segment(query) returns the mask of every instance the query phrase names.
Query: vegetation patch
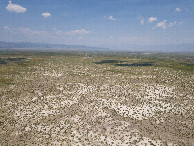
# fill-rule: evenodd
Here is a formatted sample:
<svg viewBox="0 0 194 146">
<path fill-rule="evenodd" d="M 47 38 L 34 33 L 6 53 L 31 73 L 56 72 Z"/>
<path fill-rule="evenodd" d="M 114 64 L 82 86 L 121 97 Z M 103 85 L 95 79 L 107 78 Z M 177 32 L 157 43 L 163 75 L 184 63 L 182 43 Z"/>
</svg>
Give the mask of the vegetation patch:
<svg viewBox="0 0 194 146">
<path fill-rule="evenodd" d="M 13 62 L 16 63 L 20 63 L 25 61 L 27 59 L 25 58 L 0 58 L 0 64 L 8 64 Z"/>
<path fill-rule="evenodd" d="M 151 62 L 141 62 L 139 63 L 125 64 L 115 64 L 115 66 L 153 66 L 155 64 Z"/>
<path fill-rule="evenodd" d="M 127 62 L 127 61 L 113 60 L 103 60 L 99 62 L 95 62 L 95 64 L 109 64 L 122 63 Z"/>
<path fill-rule="evenodd" d="M 4 84 L 8 85 L 12 84 L 12 80 L 4 78 L 0 78 L 0 85 L 4 85 Z"/>
</svg>

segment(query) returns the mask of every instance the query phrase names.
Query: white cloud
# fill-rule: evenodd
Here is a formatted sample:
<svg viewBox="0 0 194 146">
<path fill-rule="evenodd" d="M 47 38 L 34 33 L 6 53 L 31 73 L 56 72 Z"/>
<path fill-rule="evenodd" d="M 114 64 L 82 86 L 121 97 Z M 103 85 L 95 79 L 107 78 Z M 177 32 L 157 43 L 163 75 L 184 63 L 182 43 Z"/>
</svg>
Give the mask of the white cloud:
<svg viewBox="0 0 194 146">
<path fill-rule="evenodd" d="M 17 28 L 17 31 L 26 35 L 33 35 L 38 36 L 36 35 L 46 37 L 50 36 L 50 33 L 46 31 L 40 30 L 32 30 L 31 28 L 19 27 L 21 28 Z"/>
<path fill-rule="evenodd" d="M 143 17 L 140 21 L 140 24 L 143 25 L 144 25 L 144 19 Z"/>
<path fill-rule="evenodd" d="M 172 22 L 170 23 L 169 23 L 168 27 L 171 27 L 175 25 L 176 23 L 177 22 Z"/>
<path fill-rule="evenodd" d="M 17 34 L 22 34 L 29 37 L 39 36 L 44 38 L 53 37 L 64 36 L 62 37 L 67 36 L 76 36 L 81 37 L 81 35 L 84 35 L 94 33 L 85 29 L 80 29 L 74 30 L 67 32 L 55 29 L 55 28 L 51 31 L 39 30 L 35 30 L 27 27 L 11 28 L 7 26 L 4 26 L 4 29 L 12 33 Z"/>
<path fill-rule="evenodd" d="M 167 20 L 163 20 L 162 22 L 157 23 L 156 27 L 157 26 L 158 27 L 162 27 L 160 28 L 166 29 L 166 24 Z"/>
<path fill-rule="evenodd" d="M 12 4 L 12 3 L 10 0 L 9 3 L 6 8 L 9 12 L 21 13 L 25 13 L 27 10 L 27 9 L 21 6 L 16 4 Z"/>
<path fill-rule="evenodd" d="M 143 25 L 144 25 L 144 18 L 143 18 L 140 16 L 138 16 L 139 21 L 140 19 L 140 24 Z"/>
<path fill-rule="evenodd" d="M 182 10 L 180 8 L 176 8 L 176 12 L 180 12 Z"/>
<path fill-rule="evenodd" d="M 116 18 L 112 17 L 114 16 L 109 16 L 108 19 L 114 21 L 116 21 Z"/>
<path fill-rule="evenodd" d="M 24 27 L 15 28 L 11 28 L 7 26 L 4 26 L 4 29 L 9 31 L 10 32 L 14 34 L 22 34 L 30 36 L 37 36 L 48 37 L 52 35 L 52 32 L 41 30 L 34 30 L 30 28 Z"/>
<path fill-rule="evenodd" d="M 6 30 L 10 30 L 12 29 L 7 26 L 4 26 L 4 29 Z"/>
<path fill-rule="evenodd" d="M 65 34 L 63 31 L 57 30 L 54 32 L 56 35 L 61 35 Z"/>
<path fill-rule="evenodd" d="M 155 17 L 150 17 L 148 20 L 149 23 L 151 23 L 157 20 L 157 18 Z"/>
<path fill-rule="evenodd" d="M 171 27 L 175 25 L 176 24 L 178 23 L 176 21 L 172 22 L 171 21 L 168 25 L 167 22 L 167 20 L 164 20 L 162 21 L 158 23 L 157 23 L 156 27 L 160 27 L 164 29 L 168 28 L 166 27 Z M 155 29 L 154 27 L 153 29 Z"/>
<path fill-rule="evenodd" d="M 42 16 L 45 18 L 47 18 L 51 16 L 51 14 L 47 12 L 46 13 L 42 13 Z"/>
<path fill-rule="evenodd" d="M 54 33 L 57 35 L 84 35 L 89 34 L 92 32 L 85 29 L 76 29 L 78 30 L 74 30 L 66 32 L 59 30 L 54 30 Z"/>
<path fill-rule="evenodd" d="M 73 30 L 69 32 L 64 33 L 68 35 L 81 34 L 90 34 L 91 32 L 87 30 L 83 29 L 79 29 L 81 30 Z"/>
</svg>

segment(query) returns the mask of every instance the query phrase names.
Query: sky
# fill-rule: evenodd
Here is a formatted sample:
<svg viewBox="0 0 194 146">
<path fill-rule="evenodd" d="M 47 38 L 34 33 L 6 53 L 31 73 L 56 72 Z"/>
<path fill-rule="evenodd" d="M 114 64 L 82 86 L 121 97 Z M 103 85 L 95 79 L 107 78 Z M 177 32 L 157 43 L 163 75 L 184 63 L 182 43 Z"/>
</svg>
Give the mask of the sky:
<svg viewBox="0 0 194 146">
<path fill-rule="evenodd" d="M 123 49 L 131 48 L 131 46 L 138 45 L 144 46 L 149 45 L 160 45 L 189 44 L 194 43 L 194 0 L 10 0 L 0 0 L 0 41 L 23 42 L 50 43 L 61 44 L 82 45 Z"/>
</svg>

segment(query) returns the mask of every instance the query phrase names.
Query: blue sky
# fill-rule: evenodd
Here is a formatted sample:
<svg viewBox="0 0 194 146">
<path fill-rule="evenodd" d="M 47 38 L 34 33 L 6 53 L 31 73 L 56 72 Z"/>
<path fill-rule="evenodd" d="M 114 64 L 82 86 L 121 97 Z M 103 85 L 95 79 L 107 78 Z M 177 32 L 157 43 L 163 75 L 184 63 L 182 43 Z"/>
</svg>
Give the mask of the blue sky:
<svg viewBox="0 0 194 146">
<path fill-rule="evenodd" d="M 126 49 L 134 45 L 161 45 L 184 44 L 189 44 L 194 42 L 194 0 L 14 0 L 10 1 L 6 0 L 0 0 L 0 41 L 29 42 L 54 43 L 74 44 L 74 45 L 78 44 L 111 48 Z"/>
</svg>

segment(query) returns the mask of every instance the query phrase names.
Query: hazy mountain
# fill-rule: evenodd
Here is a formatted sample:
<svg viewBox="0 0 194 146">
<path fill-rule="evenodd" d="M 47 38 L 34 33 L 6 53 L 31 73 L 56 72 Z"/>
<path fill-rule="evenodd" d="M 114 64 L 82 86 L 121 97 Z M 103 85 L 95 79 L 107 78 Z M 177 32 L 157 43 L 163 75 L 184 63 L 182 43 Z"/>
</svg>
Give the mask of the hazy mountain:
<svg viewBox="0 0 194 146">
<path fill-rule="evenodd" d="M 0 41 L 0 49 L 31 49 L 29 50 L 33 49 L 37 50 L 40 49 L 53 50 L 51 49 L 58 50 L 69 50 L 73 49 L 71 50 L 77 50 L 75 49 L 80 50 L 108 50 L 108 48 L 94 47 L 87 46 L 83 45 L 74 45 L 58 44 L 47 44 L 39 43 L 23 42 L 10 42 Z"/>
<path fill-rule="evenodd" d="M 36 50 L 36 51 L 40 50 L 47 51 L 47 50 L 52 51 L 91 51 L 131 51 L 156 52 L 194 52 L 194 44 L 183 44 L 165 45 L 132 45 L 129 47 L 125 47 L 121 49 L 115 48 L 110 49 L 106 48 L 98 47 L 93 47 L 82 45 L 76 45 L 58 44 L 48 44 L 40 43 L 22 42 L 10 42 L 0 41 L 0 49 L 3 50 L 13 50 L 11 49 L 18 50 Z"/>
</svg>

